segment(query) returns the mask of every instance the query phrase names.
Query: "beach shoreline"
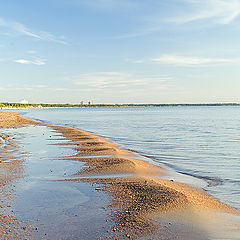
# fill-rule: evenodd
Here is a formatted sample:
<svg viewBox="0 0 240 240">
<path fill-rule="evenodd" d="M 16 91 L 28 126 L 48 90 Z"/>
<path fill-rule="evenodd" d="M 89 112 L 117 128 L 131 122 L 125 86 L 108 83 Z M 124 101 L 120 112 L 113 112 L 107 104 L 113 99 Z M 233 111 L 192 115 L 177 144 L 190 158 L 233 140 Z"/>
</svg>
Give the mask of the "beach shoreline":
<svg viewBox="0 0 240 240">
<path fill-rule="evenodd" d="M 74 175 L 60 181 L 69 182 L 88 182 L 97 190 L 108 194 L 112 202 L 109 207 L 114 224 L 108 238 L 119 239 L 136 239 L 140 238 L 148 240 L 148 236 L 156 236 L 150 239 L 167 239 L 160 237 L 167 235 L 166 230 L 162 229 L 162 221 L 160 225 L 151 220 L 153 216 L 158 216 L 158 219 L 170 212 L 188 212 L 188 216 L 193 216 L 197 219 L 203 219 L 215 224 L 213 216 L 221 214 L 239 215 L 239 210 L 225 204 L 214 198 L 202 190 L 188 185 L 168 180 L 160 179 L 165 173 L 164 167 L 155 166 L 136 157 L 133 152 L 123 149 L 118 145 L 92 133 L 73 128 L 38 122 L 24 117 L 15 112 L 0 112 L 0 128 L 16 128 L 28 125 L 44 126 L 53 129 L 56 133 L 61 135 L 67 142 L 61 145 L 67 145 L 71 144 L 77 154 L 64 158 L 67 160 L 83 162 L 85 165 Z M 8 223 L 1 220 L 1 226 L 5 226 L 1 231 L 6 231 Z M 16 163 L 12 169 L 17 170 L 19 167 Z M 6 183 L 6 179 L 1 179 L 1 181 Z M 189 235 L 194 234 L 195 228 Z M 206 216 L 211 215 L 211 220 Z M 181 230 L 178 235 L 182 235 Z M 173 225 L 171 228 L 177 227 Z M 187 220 L 183 214 L 182 216 Z"/>
</svg>

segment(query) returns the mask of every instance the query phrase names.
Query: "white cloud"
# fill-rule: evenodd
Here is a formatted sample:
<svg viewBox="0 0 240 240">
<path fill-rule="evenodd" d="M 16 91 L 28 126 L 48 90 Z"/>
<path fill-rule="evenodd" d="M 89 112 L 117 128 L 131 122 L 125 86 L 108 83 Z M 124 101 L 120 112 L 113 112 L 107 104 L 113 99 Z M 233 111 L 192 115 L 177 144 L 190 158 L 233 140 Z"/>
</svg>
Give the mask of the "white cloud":
<svg viewBox="0 0 240 240">
<path fill-rule="evenodd" d="M 176 17 L 168 19 L 168 21 L 177 23 L 182 24 L 191 22 L 199 20 L 211 20 L 216 23 L 221 24 L 229 24 L 237 18 L 240 14 L 240 1 L 238 0 L 184 0 L 184 2 L 187 2 L 191 8 L 191 11 L 187 11 L 182 13 L 180 17 Z"/>
<path fill-rule="evenodd" d="M 150 59 L 154 62 L 164 64 L 175 65 L 188 66 L 192 66 L 208 64 L 220 64 L 233 63 L 237 63 L 237 60 L 233 59 L 221 58 L 212 58 L 194 57 L 190 57 L 174 55 L 163 55 L 158 58 L 156 58 Z"/>
<path fill-rule="evenodd" d="M 138 64 L 139 63 L 144 63 L 144 60 L 142 59 L 131 59 L 127 58 L 126 61 L 127 62 Z"/>
<path fill-rule="evenodd" d="M 49 90 L 63 92 L 73 92 L 71 93 L 76 92 L 92 92 L 92 89 L 88 89 L 76 88 L 77 87 L 73 88 L 68 88 L 64 87 L 66 88 L 49 88 Z"/>
<path fill-rule="evenodd" d="M 45 60 L 38 59 L 32 60 L 20 59 L 15 60 L 16 63 L 25 64 L 41 65 L 45 65 L 46 64 Z"/>
<path fill-rule="evenodd" d="M 43 88 L 47 88 L 47 86 L 45 85 L 39 85 L 25 86 L 21 86 L 21 87 L 17 85 L 10 85 L 12 86 L 3 87 L 5 88 L 0 87 L 0 90 L 7 91 L 32 91 L 36 90 L 37 91 L 45 89 Z"/>
<path fill-rule="evenodd" d="M 143 5 L 141 13 L 141 18 L 138 19 L 139 24 L 137 29 L 132 32 L 112 37 L 114 39 L 121 39 L 142 37 L 143 36 L 148 35 L 168 29 L 169 29 L 169 23 L 176 24 L 182 24 L 193 23 L 201 21 L 202 24 L 201 27 L 211 26 L 217 24 L 230 24 L 237 19 L 240 15 L 240 0 L 181 0 L 175 1 L 174 0 L 175 4 L 170 3 L 173 1 L 165 0 L 160 1 L 153 1 L 152 6 L 145 6 Z M 143 11 L 146 9 L 151 9 L 151 11 Z"/>
<path fill-rule="evenodd" d="M 23 64 L 30 64 L 31 62 L 31 61 L 23 59 L 17 59 L 19 60 L 15 60 L 15 62 Z"/>
<path fill-rule="evenodd" d="M 18 34 L 28 36 L 35 39 L 47 41 L 60 43 L 63 44 L 67 44 L 67 43 L 64 39 L 64 37 L 57 37 L 55 36 L 51 33 L 44 31 L 33 31 L 23 24 L 18 22 L 8 21 L 3 20 L 5 19 L 0 18 L 0 26 L 7 28 L 11 33 L 9 32 L 4 34 L 10 36 Z"/>
<path fill-rule="evenodd" d="M 48 86 L 44 85 L 36 85 L 36 88 L 46 88 Z"/>
<path fill-rule="evenodd" d="M 46 63 L 46 61 L 41 59 L 37 59 L 33 61 L 32 60 L 32 64 L 39 65 L 45 65 Z"/>
<path fill-rule="evenodd" d="M 28 87 L 20 87 L 22 88 L 18 87 L 9 87 L 7 88 L 0 88 L 0 90 L 9 91 L 20 91 L 18 90 L 29 91 L 34 90 L 34 88 Z"/>
<path fill-rule="evenodd" d="M 39 35 L 35 33 L 34 33 L 25 26 L 23 24 L 16 22 L 12 23 L 8 23 L 7 26 L 11 27 L 13 29 L 18 32 L 31 37 L 39 39 L 41 39 L 43 38 Z"/>
<path fill-rule="evenodd" d="M 82 88 L 92 88 L 100 90 L 105 89 L 117 89 L 121 90 L 130 88 L 141 89 L 150 88 L 158 86 L 167 86 L 168 82 L 172 81 L 172 78 L 168 76 L 151 75 L 145 76 L 138 74 L 129 73 L 123 72 L 97 72 L 95 73 L 89 73 L 80 75 L 79 77 L 73 80 L 75 84 L 79 85 Z"/>
</svg>

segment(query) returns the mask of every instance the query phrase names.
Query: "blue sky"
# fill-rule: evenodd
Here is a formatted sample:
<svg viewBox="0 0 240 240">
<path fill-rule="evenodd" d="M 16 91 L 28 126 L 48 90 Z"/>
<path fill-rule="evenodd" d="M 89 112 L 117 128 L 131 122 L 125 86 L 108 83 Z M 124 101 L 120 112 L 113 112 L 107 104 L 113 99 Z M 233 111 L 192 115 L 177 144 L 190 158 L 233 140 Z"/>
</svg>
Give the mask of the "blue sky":
<svg viewBox="0 0 240 240">
<path fill-rule="evenodd" d="M 32 103 L 77 103 L 90 101 L 94 103 L 202 103 L 225 102 L 240 102 L 240 23 L 240 0 L 86 0 L 44 0 L 38 1 L 22 0 L 2 1 L 0 12 L 0 102 L 18 102 L 25 99 Z"/>
</svg>

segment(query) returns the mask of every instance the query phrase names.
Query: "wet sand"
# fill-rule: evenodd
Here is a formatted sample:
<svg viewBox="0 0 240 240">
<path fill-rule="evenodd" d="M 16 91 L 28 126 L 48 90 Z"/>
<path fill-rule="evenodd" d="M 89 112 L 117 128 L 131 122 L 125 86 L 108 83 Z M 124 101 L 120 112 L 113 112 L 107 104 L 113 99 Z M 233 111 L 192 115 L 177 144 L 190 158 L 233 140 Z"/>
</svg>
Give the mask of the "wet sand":
<svg viewBox="0 0 240 240">
<path fill-rule="evenodd" d="M 34 121 L 30 119 L 26 118 L 22 116 L 19 115 L 21 114 L 14 112 L 0 112 L 0 128 L 8 128 L 8 127 L 12 128 L 19 127 L 23 126 L 27 124 L 41 124 L 41 123 Z"/>
<path fill-rule="evenodd" d="M 4 133 L 0 132 L 0 197 L 0 233 L 1 239 L 24 239 L 24 237 L 28 235 L 28 231 L 30 231 L 30 227 L 25 227 L 19 220 L 16 216 L 14 212 L 11 208 L 14 197 L 15 185 L 18 179 L 22 177 L 24 173 L 23 164 L 23 160 L 19 154 L 20 152 L 19 146 L 17 145 L 11 137 Z M 0 127 L 18 127 L 27 124 L 32 121 L 22 118 L 18 118 L 16 113 L 5 113 L 0 112 Z"/>
<path fill-rule="evenodd" d="M 0 234 L 7 239 L 25 239 L 21 236 L 27 237 L 32 235 L 35 239 L 216 239 L 223 234 L 227 235 L 228 239 L 236 239 L 240 230 L 239 211 L 219 201 L 200 189 L 184 184 L 169 180 L 165 180 L 161 178 L 167 174 L 164 168 L 154 165 L 142 160 L 134 153 L 128 150 L 123 150 L 120 146 L 92 133 L 73 128 L 41 123 L 25 118 L 14 112 L 0 112 L 0 128 L 15 128 L 30 125 L 40 126 L 51 128 L 54 134 L 49 137 L 49 142 L 60 147 L 70 147 L 75 150 L 75 154 L 60 157 L 58 161 L 72 161 L 81 162 L 81 167 L 74 174 L 63 175 L 61 179 L 55 179 L 66 184 L 77 184 L 87 186 L 87 190 L 91 190 L 108 197 L 103 202 L 103 206 L 99 207 L 105 211 L 99 215 L 99 210 L 92 210 L 92 214 L 96 213 L 99 217 L 98 224 L 103 229 L 95 232 L 94 228 L 87 228 L 77 231 L 69 238 L 68 232 L 74 224 L 67 224 L 68 228 L 63 232 L 55 229 L 56 234 L 54 236 L 54 225 L 51 233 L 42 238 L 35 234 L 36 226 L 23 224 L 13 212 L 7 212 L 8 206 L 14 196 L 14 183 L 25 174 L 22 165 L 24 161 L 21 157 L 17 144 L 8 136 L 1 133 L 0 189 L 2 196 L 7 196 L 1 205 Z M 235 216 L 236 220 L 230 226 L 222 227 L 228 216 Z M 94 225 L 94 219 L 88 219 L 88 212 L 81 212 L 85 221 Z M 82 221 L 80 227 L 84 225 Z M 209 225 L 214 226 L 209 229 Z M 227 234 L 227 230 L 232 233 Z"/>
</svg>

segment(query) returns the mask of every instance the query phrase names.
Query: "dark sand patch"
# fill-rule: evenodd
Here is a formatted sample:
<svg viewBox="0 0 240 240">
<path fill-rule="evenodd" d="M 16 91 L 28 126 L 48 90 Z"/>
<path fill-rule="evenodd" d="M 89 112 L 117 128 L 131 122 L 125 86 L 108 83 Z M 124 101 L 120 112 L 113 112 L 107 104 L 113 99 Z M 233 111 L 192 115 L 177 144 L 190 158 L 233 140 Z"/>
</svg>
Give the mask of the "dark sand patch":
<svg viewBox="0 0 240 240">
<path fill-rule="evenodd" d="M 164 212 L 170 209 L 174 209 L 180 206 L 186 207 L 188 204 L 186 197 L 182 194 L 160 185 L 150 180 L 146 180 L 141 177 L 127 177 L 125 178 L 117 178 L 95 179 L 85 179 L 81 181 L 88 181 L 93 182 L 98 185 L 99 191 L 106 191 L 110 196 L 112 200 L 112 204 L 108 206 L 112 211 L 111 216 L 115 224 L 112 229 L 114 233 L 113 235 L 119 239 L 131 238 L 136 239 L 141 236 L 141 237 L 146 236 L 160 230 L 158 226 L 153 224 L 153 222 L 149 220 L 148 215 L 158 212 Z"/>
<path fill-rule="evenodd" d="M 95 158 L 81 158 L 81 161 L 86 162 L 87 162 L 86 167 L 85 167 L 80 171 L 79 171 L 77 175 L 95 175 L 108 174 L 135 173 L 135 164 L 130 161 L 126 159 L 119 157 L 99 157 Z"/>
</svg>

